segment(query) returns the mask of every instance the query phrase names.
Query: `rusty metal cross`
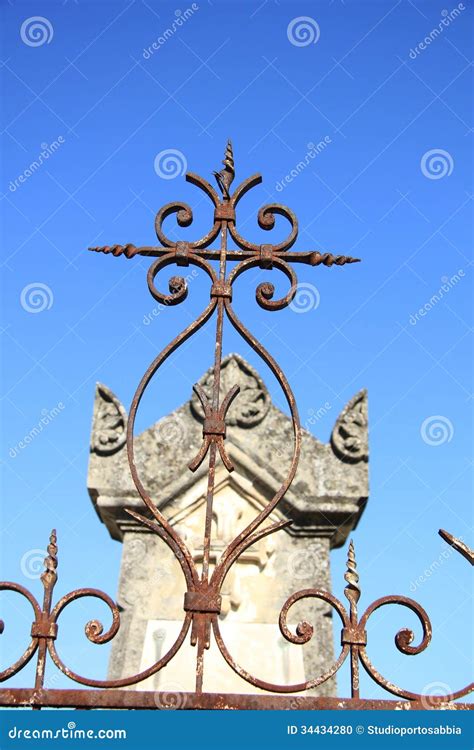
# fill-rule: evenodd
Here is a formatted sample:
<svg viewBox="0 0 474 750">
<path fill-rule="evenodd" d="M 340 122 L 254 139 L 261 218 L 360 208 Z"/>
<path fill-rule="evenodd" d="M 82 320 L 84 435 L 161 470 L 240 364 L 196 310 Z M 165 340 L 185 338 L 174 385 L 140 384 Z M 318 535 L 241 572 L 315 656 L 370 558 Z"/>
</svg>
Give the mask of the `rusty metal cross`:
<svg viewBox="0 0 474 750">
<path fill-rule="evenodd" d="M 401 628 L 394 638 L 399 653 L 412 656 L 422 653 L 430 643 L 433 628 L 426 612 L 415 600 L 398 594 L 378 598 L 359 616 L 358 605 L 361 594 L 354 545 L 350 543 L 347 559 L 344 594 L 349 603 L 349 610 L 330 592 L 312 586 L 291 594 L 280 609 L 279 628 L 287 643 L 307 645 L 313 636 L 313 626 L 303 619 L 294 629 L 288 623 L 289 612 L 295 604 L 314 598 L 336 613 L 341 625 L 341 653 L 329 669 L 294 685 L 270 683 L 243 669 L 229 651 L 220 629 L 221 595 L 224 579 L 243 553 L 266 536 L 288 525 L 291 521 L 267 521 L 293 481 L 299 461 L 301 438 L 300 422 L 293 393 L 280 366 L 237 316 L 232 306 L 233 282 L 249 268 L 282 271 L 291 282 L 288 293 L 274 300 L 274 286 L 262 281 L 255 290 L 258 304 L 266 310 L 279 310 L 289 305 L 297 293 L 297 279 L 291 263 L 329 266 L 357 262 L 355 258 L 315 252 L 291 252 L 298 230 L 296 216 L 281 204 L 265 205 L 258 213 L 258 226 L 271 231 L 277 214 L 290 222 L 290 234 L 278 244 L 255 244 L 241 237 L 236 226 L 236 206 L 245 193 L 262 180 L 258 173 L 246 179 L 231 193 L 235 173 L 232 146 L 228 142 L 221 171 L 214 172 L 219 194 L 207 181 L 190 172 L 185 178 L 204 191 L 214 204 L 213 228 L 202 238 L 193 242 L 171 241 L 161 227 L 166 218 L 175 213 L 179 227 L 190 226 L 194 217 L 190 206 L 182 202 L 166 204 L 158 213 L 155 224 L 160 246 L 115 245 L 89 249 L 128 257 L 142 255 L 156 257 L 147 273 L 148 286 L 153 298 L 164 304 L 175 305 L 186 299 L 187 281 L 179 275 L 169 278 L 169 295 L 158 290 L 154 282 L 159 271 L 172 264 L 182 267 L 193 265 L 203 270 L 211 280 L 210 300 L 203 312 L 157 355 L 144 374 L 133 399 L 127 423 L 127 452 L 132 478 L 146 508 L 146 515 L 130 509 L 128 513 L 167 544 L 181 567 L 186 583 L 183 624 L 172 646 L 151 665 L 137 673 L 116 679 L 99 680 L 76 673 L 62 660 L 56 647 L 59 617 L 70 603 L 87 596 L 105 603 L 113 618 L 107 631 L 98 619 L 87 622 L 84 634 L 92 644 L 106 644 L 120 631 L 120 608 L 104 591 L 88 588 L 72 590 L 53 604 L 53 592 L 57 578 L 58 554 L 56 531 L 51 533 L 41 581 L 44 590 L 42 607 L 32 593 L 18 583 L 0 581 L 0 591 L 16 592 L 30 603 L 34 614 L 29 645 L 16 661 L 0 673 L 0 682 L 14 676 L 37 655 L 34 687 L 0 689 L 0 705 L 12 707 L 151 708 L 157 707 L 216 708 L 314 708 L 419 709 L 436 708 L 465 709 L 471 704 L 454 702 L 474 691 L 473 682 L 446 695 L 418 694 L 392 683 L 377 670 L 367 654 L 368 620 L 379 608 L 397 603 L 417 616 L 422 633 L 419 642 L 411 629 Z M 208 393 L 199 384 L 194 387 L 204 412 L 202 446 L 188 467 L 194 472 L 209 455 L 202 567 L 200 571 L 186 541 L 160 511 L 160 498 L 151 498 L 140 480 L 135 462 L 133 433 L 137 409 L 150 380 L 169 356 L 215 314 L 217 319 L 212 387 Z M 224 318 L 228 321 L 271 369 L 281 387 L 290 410 L 294 441 L 291 462 L 281 485 L 249 524 L 229 542 L 219 558 L 212 557 L 213 568 L 210 572 L 212 517 L 217 454 L 229 472 L 234 468 L 225 447 L 227 413 L 239 390 L 234 384 L 224 395 L 220 393 Z M 191 645 L 197 646 L 195 692 L 174 694 L 174 701 L 167 693 L 143 690 L 122 690 L 158 674 L 176 655 L 191 630 Z M 211 633 L 225 662 L 247 683 L 272 695 L 228 695 L 203 691 L 204 653 L 210 647 Z M 327 698 L 311 695 L 295 698 L 292 694 L 316 688 L 331 679 L 346 661 L 350 660 L 351 698 Z M 359 697 L 359 664 L 375 682 L 396 697 L 395 701 L 364 699 Z M 46 688 L 45 671 L 48 656 L 61 673 L 89 690 Z M 439 530 L 442 538 L 473 565 L 474 550 L 444 530 Z M 227 261 L 238 261 L 227 274 Z M 220 234 L 220 248 L 210 247 Z M 218 261 L 218 273 L 208 261 Z M 5 623 L 0 619 L 0 635 Z M 229 236 L 234 246 L 228 247 Z"/>
<path fill-rule="evenodd" d="M 297 291 L 297 278 L 290 263 L 332 266 L 359 262 L 357 258 L 315 251 L 305 252 L 290 252 L 298 236 L 297 218 L 288 207 L 274 203 L 262 207 L 258 214 L 258 224 L 264 230 L 273 230 L 276 214 L 289 220 L 291 229 L 286 239 L 278 244 L 257 244 L 244 239 L 236 228 L 236 207 L 243 196 L 262 181 L 261 174 L 256 174 L 246 179 L 230 194 L 235 172 L 232 144 L 229 139 L 226 147 L 222 169 L 214 174 L 221 195 L 202 177 L 188 171 L 185 179 L 204 191 L 214 204 L 214 225 L 205 236 L 194 242 L 173 241 L 163 232 L 163 221 L 174 213 L 179 226 L 188 227 L 193 221 L 192 209 L 188 204 L 180 202 L 168 203 L 156 215 L 155 228 L 161 246 L 136 246 L 132 244 L 92 247 L 92 251 L 132 258 L 137 255 L 157 257 L 147 273 L 148 286 L 153 298 L 165 305 L 176 305 L 187 297 L 187 282 L 182 276 L 173 276 L 169 281 L 169 294 L 162 293 L 155 287 L 155 278 L 159 271 L 171 263 L 183 268 L 194 263 L 211 277 L 210 304 L 191 332 L 204 323 L 216 309 L 217 315 L 212 393 L 210 399 L 198 385 L 195 389 L 204 409 L 203 442 L 200 451 L 188 467 L 195 472 L 209 452 L 208 481 L 203 546 L 202 570 L 198 585 L 199 597 L 187 596 L 186 607 L 194 612 L 192 641 L 198 643 L 197 689 L 202 690 L 202 671 L 203 649 L 209 646 L 210 619 L 203 601 L 212 601 L 214 612 L 217 590 L 209 579 L 209 569 L 216 462 L 218 452 L 227 470 L 232 472 L 233 466 L 224 446 L 226 431 L 225 419 L 227 411 L 238 392 L 237 386 L 231 388 L 220 404 L 220 384 L 224 314 L 255 350 L 262 355 L 282 383 L 292 412 L 295 429 L 295 451 L 291 469 L 279 498 L 283 496 L 294 476 L 299 456 L 300 428 L 294 397 L 278 365 L 236 317 L 231 307 L 233 282 L 247 269 L 257 267 L 266 270 L 276 269 L 282 271 L 290 281 L 290 289 L 286 295 L 274 301 L 274 285 L 265 281 L 256 288 L 256 300 L 266 310 L 279 310 L 290 304 Z M 133 456 L 133 426 L 136 412 L 143 390 L 141 383 L 132 404 L 127 442 L 132 477 L 141 496 L 152 504 L 138 477 Z M 236 550 L 264 519 L 259 517 L 259 522 L 244 530 L 234 546 Z M 226 261 L 240 261 L 227 276 Z M 211 244 L 220 234 L 220 248 L 210 248 Z M 219 262 L 217 275 L 210 264 L 211 259 Z M 170 346 L 170 352 L 183 341 L 178 337 Z M 152 365 L 148 372 L 153 375 L 158 366 Z M 229 235 L 236 247 L 228 248 Z M 153 510 L 155 516 L 162 523 L 162 518 Z M 150 378 L 146 375 L 144 388 Z"/>
</svg>

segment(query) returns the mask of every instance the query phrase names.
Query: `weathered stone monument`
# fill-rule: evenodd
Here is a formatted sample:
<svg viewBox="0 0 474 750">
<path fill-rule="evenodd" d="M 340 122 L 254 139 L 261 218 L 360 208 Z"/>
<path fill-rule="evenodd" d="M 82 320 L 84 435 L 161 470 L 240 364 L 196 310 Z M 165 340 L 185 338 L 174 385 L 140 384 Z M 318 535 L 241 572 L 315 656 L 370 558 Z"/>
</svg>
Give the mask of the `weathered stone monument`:
<svg viewBox="0 0 474 750">
<path fill-rule="evenodd" d="M 333 661 L 332 609 L 321 600 L 296 604 L 290 612 L 294 628 L 303 614 L 315 627 L 310 646 L 293 645 L 283 638 L 277 626 L 282 605 L 292 593 L 310 586 L 330 591 L 330 551 L 343 545 L 350 531 L 356 527 L 368 499 L 368 432 L 366 391 L 361 391 L 349 401 L 336 421 L 328 445 L 303 429 L 301 458 L 294 482 L 268 520 L 292 522 L 285 528 L 256 542 L 243 552 L 225 579 L 222 590 L 221 629 L 231 653 L 244 668 L 271 683 L 297 684 L 323 673 Z M 142 510 L 142 503 L 130 475 L 125 446 L 127 414 L 117 397 L 105 386 L 98 383 L 94 405 L 88 487 L 94 506 L 113 539 L 123 543 L 118 601 L 121 611 L 122 627 L 113 642 L 109 670 L 110 678 L 117 679 L 139 672 L 157 661 L 175 642 L 183 623 L 183 597 L 186 587 L 179 563 L 163 541 L 124 511 L 128 508 Z M 219 462 L 216 469 L 210 556 L 211 569 L 232 539 L 259 513 L 281 484 L 291 458 L 293 436 L 291 419 L 275 406 L 260 375 L 240 356 L 233 354 L 222 360 L 220 388 L 224 395 L 234 385 L 240 386 L 240 393 L 227 412 L 225 450 L 235 469 L 231 473 Z M 149 494 L 184 539 L 196 563 L 202 563 L 204 518 L 208 469 L 204 461 L 194 474 L 188 469 L 188 460 L 199 452 L 202 443 L 204 412 L 196 393 L 190 400 L 135 438 L 135 453 L 138 471 Z M 196 652 L 187 641 L 165 669 L 140 684 L 138 688 L 180 692 L 194 689 Z M 261 692 L 235 674 L 221 657 L 214 642 L 205 660 L 214 692 Z M 211 368 L 198 383 L 209 396 L 213 379 Z M 323 696 L 336 692 L 331 679 L 317 690 Z"/>
</svg>

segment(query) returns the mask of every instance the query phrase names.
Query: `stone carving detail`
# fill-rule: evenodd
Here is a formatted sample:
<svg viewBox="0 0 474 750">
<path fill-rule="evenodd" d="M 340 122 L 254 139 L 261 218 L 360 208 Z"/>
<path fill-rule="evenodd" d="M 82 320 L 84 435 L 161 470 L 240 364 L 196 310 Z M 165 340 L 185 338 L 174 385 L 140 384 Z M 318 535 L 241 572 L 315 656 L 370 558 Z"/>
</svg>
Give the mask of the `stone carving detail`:
<svg viewBox="0 0 474 750">
<path fill-rule="evenodd" d="M 96 387 L 96 394 L 94 410 L 93 427 L 91 439 L 91 451 L 103 456 L 113 454 L 119 450 L 124 444 L 126 440 L 126 434 L 127 416 L 124 408 L 112 391 L 103 384 L 98 383 Z"/>
<path fill-rule="evenodd" d="M 352 398 L 347 404 L 339 416 L 334 427 L 331 437 L 331 443 L 335 452 L 342 460 L 353 463 L 363 460 L 368 461 L 368 424 L 367 401 L 367 392 L 364 388 Z"/>
<path fill-rule="evenodd" d="M 240 386 L 240 392 L 229 409 L 226 419 L 226 424 L 230 426 L 235 425 L 242 427 L 252 427 L 260 423 L 267 414 L 270 404 L 270 397 L 266 387 L 259 375 L 240 355 L 231 354 L 222 361 L 221 372 L 220 391 L 221 401 L 234 385 Z M 212 396 L 213 371 L 211 367 L 198 382 L 210 398 Z M 195 393 L 191 400 L 191 409 L 195 417 L 203 421 L 204 415 L 201 403 Z"/>
<path fill-rule="evenodd" d="M 260 540 L 246 549 L 241 555 L 235 565 L 228 573 L 221 589 L 222 601 L 221 618 L 225 618 L 231 610 L 237 611 L 242 603 L 242 566 L 250 564 L 257 565 L 260 571 L 264 570 L 275 550 L 275 540 L 269 536 Z M 228 495 L 220 508 L 214 508 L 213 515 L 213 530 L 210 551 L 210 563 L 215 565 L 230 543 L 248 522 L 254 513 L 252 507 L 245 508 L 240 504 L 240 500 Z M 179 533 L 186 536 L 186 542 L 190 549 L 195 562 L 201 563 L 203 559 L 203 548 L 201 543 L 195 546 L 192 541 L 192 537 L 187 535 L 182 526 L 175 527 Z"/>
</svg>

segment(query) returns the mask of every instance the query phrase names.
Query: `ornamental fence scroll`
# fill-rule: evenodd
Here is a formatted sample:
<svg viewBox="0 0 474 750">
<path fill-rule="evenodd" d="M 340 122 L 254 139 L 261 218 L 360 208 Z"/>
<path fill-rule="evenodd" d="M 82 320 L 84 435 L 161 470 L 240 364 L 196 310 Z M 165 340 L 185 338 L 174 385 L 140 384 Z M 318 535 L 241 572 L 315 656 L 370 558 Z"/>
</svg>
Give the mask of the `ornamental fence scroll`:
<svg viewBox="0 0 474 750">
<path fill-rule="evenodd" d="M 286 239 L 276 244 L 255 244 L 242 237 L 237 229 L 236 207 L 244 195 L 263 180 L 258 173 L 246 179 L 231 193 L 231 186 L 235 176 L 233 151 L 229 140 L 221 171 L 214 173 L 220 194 L 203 177 L 187 172 L 186 179 L 205 193 L 214 205 L 214 224 L 207 234 L 194 242 L 172 241 L 163 230 L 163 221 L 174 214 L 179 227 L 189 227 L 194 219 L 190 205 L 180 202 L 166 204 L 157 214 L 155 226 L 160 246 L 117 245 L 89 248 L 94 251 L 130 258 L 139 255 L 156 258 L 147 272 L 148 289 L 155 300 L 167 306 L 184 302 L 188 291 L 185 279 L 179 275 L 169 278 L 169 293 L 161 292 L 154 283 L 158 273 L 171 264 L 183 268 L 192 265 L 202 269 L 211 281 L 209 305 L 150 363 L 133 398 L 127 426 L 126 443 L 131 476 L 146 509 L 143 515 L 133 510 L 126 511 L 166 543 L 179 563 L 188 589 L 184 595 L 182 628 L 172 647 L 148 669 L 118 680 L 95 680 L 76 673 L 63 662 L 57 650 L 59 616 L 70 603 L 82 597 L 94 597 L 107 604 L 113 620 L 107 631 L 97 619 L 85 625 L 85 635 L 94 645 L 111 642 L 121 626 L 118 606 L 105 592 L 85 587 L 68 593 L 53 605 L 53 593 L 57 578 L 58 554 L 56 531 L 51 532 L 42 580 L 43 605 L 23 586 L 10 582 L 0 583 L 0 590 L 15 592 L 26 598 L 34 611 L 31 640 L 23 653 L 12 665 L 0 672 L 0 682 L 11 678 L 36 657 L 35 687 L 0 689 L 0 706 L 103 708 L 235 708 L 239 709 L 398 708 L 469 708 L 470 704 L 453 702 L 474 690 L 473 684 L 443 696 L 424 695 L 401 688 L 384 677 L 370 661 L 367 651 L 367 623 L 373 612 L 386 605 L 398 604 L 414 612 L 422 627 L 422 640 L 414 646 L 414 631 L 404 628 L 395 635 L 395 646 L 404 655 L 418 655 L 426 649 L 433 635 L 430 620 L 424 609 L 412 598 L 390 595 L 375 600 L 359 618 L 358 604 L 361 593 L 353 543 L 349 544 L 344 594 L 349 603 L 348 609 L 332 593 L 312 587 L 294 593 L 284 603 L 279 616 L 280 632 L 289 643 L 302 645 L 311 641 L 314 626 L 303 620 L 292 633 L 287 622 L 289 610 L 300 600 L 317 599 L 333 607 L 341 622 L 341 652 L 328 671 L 297 684 L 284 685 L 268 683 L 244 670 L 229 652 L 219 626 L 222 584 L 233 565 L 247 548 L 259 540 L 288 526 L 292 521 L 264 523 L 286 493 L 296 473 L 300 453 L 301 429 L 294 395 L 279 365 L 236 315 L 232 305 L 234 283 L 247 269 L 280 270 L 290 282 L 289 292 L 274 300 L 274 285 L 263 281 L 256 288 L 256 301 L 264 310 L 275 311 L 289 306 L 297 291 L 297 279 L 292 264 L 341 266 L 359 261 L 355 258 L 327 253 L 291 251 L 299 233 L 296 216 L 285 205 L 269 204 L 258 211 L 258 223 L 262 230 L 273 230 L 276 214 L 288 220 L 291 229 Z M 193 386 L 204 413 L 202 443 L 199 453 L 190 460 L 189 469 L 194 472 L 208 456 L 208 471 L 202 566 L 200 571 L 184 539 L 159 510 L 157 504 L 147 492 L 137 472 L 134 450 L 134 427 L 137 410 L 148 384 L 165 360 L 215 314 L 216 318 L 215 353 L 211 396 L 198 385 Z M 285 481 L 260 513 L 228 545 L 211 570 L 210 559 L 215 472 L 218 455 L 229 473 L 234 468 L 225 448 L 227 412 L 233 400 L 239 397 L 239 387 L 234 385 L 220 401 L 223 327 L 226 318 L 274 373 L 284 393 L 291 415 L 294 440 L 293 454 Z M 120 689 L 138 684 L 167 666 L 190 634 L 191 645 L 196 647 L 195 692 L 173 694 Z M 269 694 L 230 694 L 203 692 L 205 655 L 213 637 L 224 660 L 243 680 Z M 317 687 L 335 675 L 346 660 L 350 663 L 351 698 L 324 698 L 312 695 L 294 695 Z M 377 700 L 359 698 L 359 671 L 360 663 L 370 677 L 396 699 Z M 63 674 L 86 689 L 46 689 L 45 670 L 48 656 Z M 474 564 L 474 551 L 443 530 L 439 531 L 444 540 Z M 221 238 L 219 248 L 210 247 L 217 238 Z M 227 272 L 227 261 L 238 262 Z M 229 237 L 235 245 L 228 247 Z"/>
</svg>

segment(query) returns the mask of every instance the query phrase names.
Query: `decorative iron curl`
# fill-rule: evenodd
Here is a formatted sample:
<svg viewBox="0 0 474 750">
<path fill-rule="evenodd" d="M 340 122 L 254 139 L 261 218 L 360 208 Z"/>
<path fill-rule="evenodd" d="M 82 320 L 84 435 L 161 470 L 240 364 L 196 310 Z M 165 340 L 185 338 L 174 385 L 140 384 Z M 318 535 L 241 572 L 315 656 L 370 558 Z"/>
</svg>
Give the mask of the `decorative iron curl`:
<svg viewBox="0 0 474 750">
<path fill-rule="evenodd" d="M 168 283 L 170 294 L 166 295 L 157 289 L 154 282 L 157 275 L 160 271 L 169 265 L 178 263 L 178 259 L 175 252 L 170 252 L 155 261 L 150 267 L 147 274 L 147 282 L 150 293 L 156 301 L 164 305 L 169 306 L 173 306 L 181 303 L 187 298 L 188 292 L 188 287 L 186 279 L 184 277 L 177 275 L 170 278 Z M 186 259 L 186 265 L 191 264 L 197 266 L 206 272 L 213 283 L 217 278 L 211 265 L 199 256 L 189 252 Z"/>
<path fill-rule="evenodd" d="M 193 213 L 191 208 L 187 203 L 175 201 L 164 205 L 157 213 L 155 221 L 155 229 L 157 237 L 163 246 L 171 248 L 175 246 L 176 242 L 167 237 L 162 228 L 162 224 L 166 218 L 173 214 L 176 214 L 176 221 L 180 227 L 189 227 L 193 220 Z"/>
<path fill-rule="evenodd" d="M 343 626 L 341 637 L 342 649 L 337 660 L 325 674 L 297 685 L 284 686 L 266 682 L 250 674 L 236 663 L 226 646 L 220 632 L 217 620 L 213 621 L 213 628 L 218 646 L 224 658 L 234 671 L 252 685 L 275 692 L 300 692 L 319 685 L 334 675 L 350 654 L 352 664 L 355 660 L 356 668 L 352 665 L 351 675 L 353 698 L 355 689 L 358 698 L 359 681 L 357 664 L 360 660 L 367 674 L 380 686 L 392 694 L 419 703 L 428 701 L 425 695 L 403 689 L 385 678 L 370 661 L 366 649 L 366 626 L 371 615 L 379 608 L 391 604 L 398 604 L 411 610 L 418 618 L 422 627 L 422 637 L 419 643 L 412 645 L 415 638 L 414 632 L 408 628 L 402 628 L 395 634 L 395 645 L 400 652 L 407 655 L 416 655 L 422 653 L 430 643 L 432 634 L 431 622 L 425 610 L 415 601 L 407 597 L 394 595 L 383 597 L 370 604 L 359 621 L 357 617 L 357 603 L 360 596 L 359 577 L 356 564 L 354 548 L 352 541 L 349 546 L 346 574 L 344 576 L 347 583 L 344 592 L 350 603 L 350 615 L 339 600 L 328 592 L 312 589 L 303 590 L 290 596 L 282 607 L 279 618 L 280 632 L 292 644 L 303 645 L 310 641 L 314 633 L 313 625 L 304 620 L 299 622 L 294 633 L 289 629 L 287 622 L 289 610 L 296 602 L 308 598 L 316 598 L 325 601 L 337 611 Z M 228 560 L 223 577 L 247 545 L 279 528 L 282 524 L 275 524 L 271 527 L 256 532 L 246 539 L 243 545 L 237 548 Z M 474 682 L 448 695 L 438 696 L 429 696 L 429 701 L 434 707 L 449 703 L 474 691 Z"/>
<path fill-rule="evenodd" d="M 291 607 L 299 601 L 310 598 L 315 598 L 324 601 L 332 606 L 338 613 L 344 627 L 349 626 L 349 619 L 348 614 L 344 606 L 338 599 L 328 592 L 316 589 L 304 589 L 290 596 L 282 607 L 279 618 L 279 625 L 281 633 L 289 642 L 301 645 L 310 641 L 314 633 L 314 629 L 312 625 L 306 621 L 301 621 L 296 628 L 296 634 L 294 634 L 288 629 L 287 622 L 288 613 Z"/>
<path fill-rule="evenodd" d="M 411 645 L 415 637 L 413 631 L 408 628 L 403 628 L 398 631 L 395 637 L 395 645 L 400 652 L 407 655 L 417 655 L 423 652 L 430 643 L 432 635 L 432 629 L 429 617 L 424 609 L 415 601 L 406 597 L 394 595 L 380 598 L 370 605 L 360 619 L 360 627 L 364 629 L 372 613 L 384 605 L 395 604 L 407 607 L 418 617 L 422 627 L 422 638 L 418 645 L 414 646 Z M 360 660 L 367 674 L 380 686 L 394 695 L 413 701 L 427 701 L 427 696 L 403 689 L 385 678 L 372 664 L 367 654 L 365 646 L 359 646 L 359 653 Z M 449 703 L 472 692 L 474 688 L 474 682 L 464 688 L 445 696 L 429 696 L 429 701 L 435 705 Z"/>
<path fill-rule="evenodd" d="M 391 595 L 380 598 L 371 604 L 365 611 L 360 620 L 360 627 L 365 629 L 368 619 L 377 609 L 390 604 L 397 604 L 405 607 L 411 610 L 418 618 L 422 627 L 423 636 L 419 644 L 415 646 L 410 645 L 415 638 L 414 633 L 411 629 L 405 628 L 398 631 L 395 637 L 395 643 L 398 650 L 402 653 L 408 655 L 416 655 L 424 651 L 430 643 L 432 635 L 432 626 L 428 615 L 421 605 L 412 599 L 403 596 L 395 595 Z"/>
<path fill-rule="evenodd" d="M 165 219 L 175 213 L 177 224 L 181 227 L 189 227 L 193 221 L 193 212 L 191 207 L 187 203 L 176 201 L 167 204 L 160 209 L 157 214 L 155 220 L 155 229 L 157 237 L 164 247 L 172 248 L 176 246 L 176 241 L 171 240 L 165 233 L 162 226 Z M 216 209 L 220 203 L 219 196 L 209 183 L 198 175 L 188 172 L 186 175 L 186 180 L 199 188 L 210 198 Z M 209 246 L 209 244 L 215 240 L 219 233 L 221 227 L 222 221 L 214 217 L 213 225 L 209 232 L 202 237 L 189 243 L 191 250 L 201 250 Z"/>
<path fill-rule="evenodd" d="M 302 692 L 318 686 L 329 680 L 340 668 L 345 661 L 349 653 L 349 647 L 346 643 L 342 644 L 341 651 L 338 657 L 329 668 L 322 674 L 305 682 L 289 685 L 284 685 L 267 682 L 251 674 L 236 663 L 226 646 L 220 630 L 217 618 L 212 621 L 214 635 L 220 651 L 225 660 L 232 669 L 247 682 L 261 689 L 278 693 Z M 306 621 L 302 621 L 296 626 L 296 635 L 290 631 L 287 625 L 287 618 L 289 610 L 295 603 L 304 599 L 313 598 L 326 602 L 336 610 L 344 627 L 348 625 L 349 621 L 347 612 L 342 604 L 338 599 L 328 592 L 316 589 L 304 589 L 290 596 L 283 606 L 279 616 L 279 622 L 280 630 L 285 639 L 291 643 L 301 645 L 308 643 L 314 634 L 313 626 Z"/>
<path fill-rule="evenodd" d="M 176 640 L 167 653 L 151 666 L 139 673 L 116 680 L 97 680 L 80 675 L 68 667 L 62 660 L 59 655 L 53 638 L 47 638 L 47 648 L 53 662 L 65 675 L 74 681 L 91 687 L 104 688 L 119 688 L 136 684 L 158 672 L 174 657 L 184 641 L 191 623 L 191 617 L 186 613 L 181 630 Z M 52 611 L 49 620 L 50 624 L 56 624 L 61 613 L 70 603 L 84 597 L 94 597 L 104 602 L 108 607 L 112 615 L 112 623 L 105 633 L 103 625 L 101 621 L 94 619 L 85 624 L 85 634 L 89 641 L 98 645 L 104 644 L 112 640 L 118 632 L 120 627 L 120 616 L 118 607 L 108 595 L 98 589 L 84 588 L 69 593 L 61 598 Z"/>
<path fill-rule="evenodd" d="M 21 656 L 10 666 L 0 672 L 0 683 L 17 674 L 29 662 L 36 652 L 38 645 L 38 637 L 32 636 L 31 641 Z M 0 582 L 0 591 L 12 591 L 21 595 L 31 604 L 34 613 L 35 621 L 39 621 L 41 617 L 41 608 L 35 597 L 24 587 L 13 582 Z M 4 633 L 5 627 L 4 620 L 0 620 L 0 635 Z"/>
<path fill-rule="evenodd" d="M 120 616 L 118 607 L 114 601 L 105 593 L 99 590 L 90 588 L 82 588 L 71 592 L 65 595 L 60 599 L 52 610 L 50 619 L 52 623 L 56 623 L 60 615 L 68 604 L 81 598 L 88 597 L 96 598 L 104 602 L 108 607 L 112 615 L 112 622 L 105 634 L 103 624 L 98 620 L 90 620 L 85 626 L 85 634 L 89 641 L 97 645 L 109 642 L 118 632 L 120 625 Z"/>
<path fill-rule="evenodd" d="M 272 257 L 272 264 L 276 269 L 284 273 L 290 282 L 290 288 L 286 295 L 278 299 L 273 300 L 275 289 L 274 285 L 270 282 L 263 282 L 258 285 L 256 291 L 256 300 L 260 307 L 268 311 L 281 310 L 288 306 L 294 298 L 297 291 L 297 279 L 296 274 L 292 267 L 280 257 Z M 241 262 L 230 272 L 228 280 L 232 286 L 236 279 L 247 270 L 253 267 L 258 267 L 262 264 L 259 258 L 252 258 Z"/>
<path fill-rule="evenodd" d="M 275 215 L 279 215 L 287 219 L 290 224 L 291 228 L 289 235 L 282 241 L 272 246 L 273 253 L 282 253 L 291 248 L 294 244 L 298 235 L 298 223 L 296 215 L 286 206 L 279 204 L 269 204 L 260 208 L 257 217 L 258 223 L 261 229 L 268 231 L 272 230 L 275 225 Z M 251 242 L 243 238 L 236 229 L 235 223 L 229 223 L 229 232 L 233 240 L 241 249 L 253 251 L 257 253 L 261 244 Z M 261 180 L 250 182 L 248 189 L 258 184 Z M 231 203 L 235 208 L 234 195 L 231 200 Z"/>
<path fill-rule="evenodd" d="M 102 688 L 117 688 L 126 687 L 141 682 L 162 669 L 174 656 L 180 648 L 189 630 L 191 618 L 187 612 L 181 630 L 175 642 L 170 648 L 167 653 L 149 668 L 131 676 L 115 680 L 98 680 L 82 676 L 72 670 L 60 659 L 53 640 L 48 640 L 47 647 L 52 660 L 56 667 L 68 677 L 74 681 L 91 687 Z M 71 597 L 77 598 L 76 593 L 80 596 L 95 596 L 103 600 L 108 606 L 113 605 L 113 621 L 111 626 L 104 635 L 102 623 L 96 620 L 89 621 L 85 628 L 86 635 L 91 642 L 98 644 L 106 643 L 115 636 L 119 628 L 119 624 L 116 619 L 115 606 L 108 596 L 102 592 L 91 589 L 84 589 L 73 592 L 61 601 L 69 597 L 68 602 L 64 602 L 63 607 L 72 600 Z"/>
</svg>

